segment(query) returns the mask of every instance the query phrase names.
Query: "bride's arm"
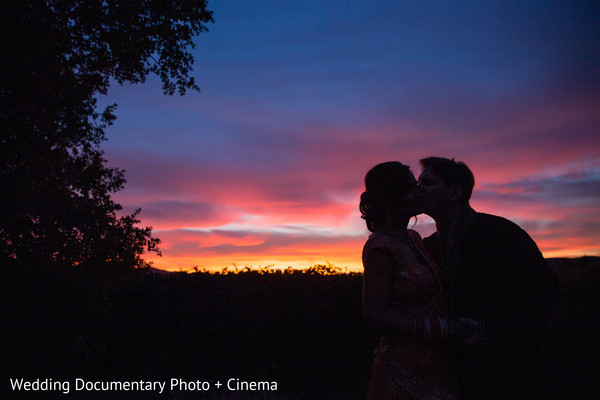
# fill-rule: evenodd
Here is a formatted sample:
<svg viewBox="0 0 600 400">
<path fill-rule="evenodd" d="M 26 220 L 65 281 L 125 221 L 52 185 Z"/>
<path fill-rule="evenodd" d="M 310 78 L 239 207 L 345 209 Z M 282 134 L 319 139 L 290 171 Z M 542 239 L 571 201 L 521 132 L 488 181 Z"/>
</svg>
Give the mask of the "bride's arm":
<svg viewBox="0 0 600 400">
<path fill-rule="evenodd" d="M 369 329 L 378 335 L 385 334 L 410 339 L 452 339 L 463 340 L 472 336 L 476 329 L 470 325 L 471 320 L 465 319 L 454 320 L 419 318 L 414 318 L 405 316 L 391 306 L 391 274 L 393 263 L 391 255 L 380 248 L 372 250 L 364 261 L 363 288 L 363 315 Z M 447 325 L 442 329 L 439 323 Z"/>
<path fill-rule="evenodd" d="M 393 263 L 390 254 L 381 249 L 377 248 L 372 250 L 364 262 L 363 289 L 363 313 L 367 326 L 375 333 L 380 335 L 384 333 L 397 336 L 409 338 L 413 337 L 422 322 L 413 318 L 403 316 L 397 311 L 391 308 L 391 274 Z"/>
</svg>

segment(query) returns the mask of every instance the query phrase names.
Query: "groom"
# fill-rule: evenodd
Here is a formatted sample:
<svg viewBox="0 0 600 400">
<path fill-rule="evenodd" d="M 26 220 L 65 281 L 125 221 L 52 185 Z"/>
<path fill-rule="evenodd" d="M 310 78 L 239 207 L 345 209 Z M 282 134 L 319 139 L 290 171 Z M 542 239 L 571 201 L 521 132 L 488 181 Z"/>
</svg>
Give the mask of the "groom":
<svg viewBox="0 0 600 400">
<path fill-rule="evenodd" d="M 501 217 L 476 212 L 468 204 L 474 187 L 474 176 L 466 164 L 445 158 L 429 157 L 420 161 L 422 169 L 418 184 L 424 196 L 424 212 L 436 221 L 437 232 L 423 240 L 442 268 L 449 298 L 451 318 L 468 318 L 473 332 L 472 336 L 460 343 L 458 354 L 460 399 L 525 399 L 538 398 L 544 377 L 543 364 L 538 359 L 538 340 L 556 303 L 558 295 L 558 284 L 537 246 L 527 233 L 514 223 Z"/>
</svg>

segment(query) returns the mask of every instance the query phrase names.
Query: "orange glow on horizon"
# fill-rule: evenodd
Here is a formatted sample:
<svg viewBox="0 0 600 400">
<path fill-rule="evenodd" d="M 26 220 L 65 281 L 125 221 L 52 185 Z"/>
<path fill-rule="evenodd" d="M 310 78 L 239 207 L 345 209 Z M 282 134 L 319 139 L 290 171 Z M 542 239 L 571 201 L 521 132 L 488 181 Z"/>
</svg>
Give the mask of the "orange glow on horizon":
<svg viewBox="0 0 600 400">
<path fill-rule="evenodd" d="M 303 269 L 320 264 L 330 264 L 349 272 L 362 272 L 363 268 L 361 259 L 362 243 L 357 243 L 357 246 L 332 248 L 329 252 L 322 249 L 295 249 L 289 249 L 288 254 L 240 254 L 233 256 L 208 255 L 200 257 L 190 255 L 182 256 L 170 256 L 168 252 L 163 252 L 163 258 L 152 255 L 143 258 L 147 261 L 151 261 L 154 268 L 170 271 L 186 271 L 191 270 L 195 267 L 213 271 L 219 271 L 225 268 L 231 269 L 248 267 L 257 268 L 268 267 L 276 269 L 284 269 L 290 267 L 296 269 Z M 584 256 L 600 256 L 600 246 L 589 243 L 578 244 L 577 238 L 566 241 L 570 247 L 560 247 L 558 242 L 565 243 L 563 239 L 558 241 L 550 240 L 544 240 L 536 241 L 545 258 L 576 258 Z"/>
<path fill-rule="evenodd" d="M 343 256 L 338 258 L 329 257 L 317 258 L 309 258 L 303 259 L 294 254 L 289 256 L 281 256 L 265 257 L 255 256 L 239 257 L 238 261 L 231 261 L 231 257 L 225 257 L 203 258 L 201 263 L 197 258 L 177 257 L 155 257 L 157 256 L 146 257 L 145 260 L 151 262 L 153 267 L 159 269 L 169 271 L 187 271 L 191 270 L 195 267 L 212 271 L 219 271 L 225 268 L 232 270 L 236 268 L 241 269 L 245 267 L 260 268 L 267 267 L 275 269 L 284 269 L 290 267 L 296 269 L 304 269 L 316 265 L 331 264 L 345 271 L 352 272 L 362 272 L 362 263 L 360 259 L 360 255 L 354 259 Z"/>
</svg>

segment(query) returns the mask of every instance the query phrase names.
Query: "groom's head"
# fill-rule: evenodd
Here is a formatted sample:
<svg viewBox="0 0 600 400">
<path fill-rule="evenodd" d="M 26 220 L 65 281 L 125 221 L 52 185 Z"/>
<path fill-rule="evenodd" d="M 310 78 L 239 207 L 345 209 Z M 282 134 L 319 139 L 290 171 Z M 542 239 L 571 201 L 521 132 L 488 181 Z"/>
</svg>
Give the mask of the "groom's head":
<svg viewBox="0 0 600 400">
<path fill-rule="evenodd" d="M 451 159 L 436 157 L 429 157 L 420 160 L 422 172 L 419 178 L 419 187 L 424 195 L 426 204 L 424 206 L 425 213 L 435 218 L 444 212 L 446 208 L 452 207 L 456 207 L 460 208 L 468 206 L 474 185 L 474 178 L 473 174 L 466 164 L 462 162 L 457 162 Z"/>
</svg>

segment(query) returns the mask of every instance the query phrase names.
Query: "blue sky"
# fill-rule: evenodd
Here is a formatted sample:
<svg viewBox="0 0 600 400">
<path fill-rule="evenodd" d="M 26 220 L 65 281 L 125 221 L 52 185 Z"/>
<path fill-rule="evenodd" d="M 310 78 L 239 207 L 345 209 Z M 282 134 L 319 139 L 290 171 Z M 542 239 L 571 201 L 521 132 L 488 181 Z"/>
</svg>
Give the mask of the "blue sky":
<svg viewBox="0 0 600 400">
<path fill-rule="evenodd" d="M 356 209 L 364 175 L 376 163 L 391 160 L 405 162 L 419 175 L 418 160 L 431 154 L 464 160 L 475 172 L 477 182 L 472 204 L 477 210 L 507 216 L 528 230 L 546 256 L 600 255 L 600 57 L 599 6 L 593 2 L 551 1 L 297 1 L 209 1 L 216 22 L 196 40 L 194 73 L 202 93 L 191 92 L 184 96 L 164 96 L 155 77 L 138 86 L 113 86 L 105 101 L 118 103 L 116 124 L 107 130 L 108 141 L 103 144 L 109 164 L 126 169 L 128 184 L 116 197 L 129 211 L 141 206 L 142 224 L 153 226 L 155 235 L 163 240 L 163 258 L 154 262 L 160 268 L 221 267 L 229 265 L 307 266 L 328 261 L 341 266 L 360 268 L 360 251 L 368 233 Z M 431 233 L 432 221 L 420 215 L 415 228 L 423 234 Z"/>
</svg>

